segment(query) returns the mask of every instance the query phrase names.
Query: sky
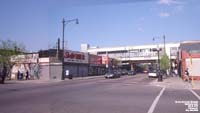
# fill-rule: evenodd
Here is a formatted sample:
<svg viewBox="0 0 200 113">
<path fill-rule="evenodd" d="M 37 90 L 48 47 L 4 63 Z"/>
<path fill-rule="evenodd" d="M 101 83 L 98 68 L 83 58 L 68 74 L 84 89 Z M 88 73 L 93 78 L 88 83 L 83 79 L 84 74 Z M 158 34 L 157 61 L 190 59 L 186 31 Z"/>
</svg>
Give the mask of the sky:
<svg viewBox="0 0 200 113">
<path fill-rule="evenodd" d="M 79 24 L 72 22 L 65 24 L 65 45 L 67 49 L 76 50 L 76 51 L 80 50 L 80 43 L 87 43 L 91 46 L 108 47 L 116 46 L 141 45 L 157 43 L 163 43 L 162 38 L 164 34 L 166 38 L 166 42 L 178 42 L 186 40 L 200 40 L 200 12 L 200 0 L 0 0 L 0 40 L 7 40 L 7 39 L 19 42 L 24 44 L 29 52 L 47 49 L 55 47 L 57 38 L 62 38 L 62 19 L 69 20 L 78 18 Z M 159 37 L 153 42 L 153 37 Z"/>
</svg>

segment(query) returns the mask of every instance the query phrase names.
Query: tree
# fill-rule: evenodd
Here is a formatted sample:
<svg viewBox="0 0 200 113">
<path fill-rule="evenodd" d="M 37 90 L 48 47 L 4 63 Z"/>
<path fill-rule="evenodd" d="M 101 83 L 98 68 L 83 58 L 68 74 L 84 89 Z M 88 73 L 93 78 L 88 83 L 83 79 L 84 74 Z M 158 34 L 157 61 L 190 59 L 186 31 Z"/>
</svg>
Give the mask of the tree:
<svg viewBox="0 0 200 113">
<path fill-rule="evenodd" d="M 7 40 L 3 41 L 5 40 L 0 40 L 0 61 L 1 63 L 5 63 L 8 64 L 11 56 L 16 55 L 20 53 L 25 51 L 25 46 L 22 44 L 15 42 L 16 41 Z"/>
<path fill-rule="evenodd" d="M 161 57 L 160 63 L 160 67 L 162 71 L 166 72 L 166 70 L 170 68 L 170 60 L 166 53 Z"/>
<path fill-rule="evenodd" d="M 0 67 L 1 69 L 3 65 L 8 66 L 6 67 L 11 68 L 13 65 L 10 61 L 11 56 L 19 54 L 23 52 L 25 52 L 25 46 L 23 44 L 15 42 L 16 41 L 6 40 L 0 40 Z"/>
</svg>

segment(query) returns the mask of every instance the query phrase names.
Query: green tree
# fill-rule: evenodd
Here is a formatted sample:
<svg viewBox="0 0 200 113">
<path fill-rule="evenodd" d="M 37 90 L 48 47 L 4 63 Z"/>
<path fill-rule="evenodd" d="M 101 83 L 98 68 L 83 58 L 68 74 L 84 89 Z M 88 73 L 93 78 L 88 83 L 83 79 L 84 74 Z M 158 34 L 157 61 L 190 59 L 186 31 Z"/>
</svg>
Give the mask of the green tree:
<svg viewBox="0 0 200 113">
<path fill-rule="evenodd" d="M 15 42 L 16 41 L 6 40 L 0 40 L 0 64 L 2 65 L 4 64 L 8 66 L 9 67 L 13 66 L 12 65 L 10 61 L 11 56 L 19 54 L 25 51 L 25 46 L 23 44 Z"/>
<path fill-rule="evenodd" d="M 166 72 L 166 70 L 170 68 L 170 60 L 168 56 L 166 55 L 168 54 L 164 54 L 161 58 L 160 62 L 160 66 L 161 70 Z"/>
</svg>

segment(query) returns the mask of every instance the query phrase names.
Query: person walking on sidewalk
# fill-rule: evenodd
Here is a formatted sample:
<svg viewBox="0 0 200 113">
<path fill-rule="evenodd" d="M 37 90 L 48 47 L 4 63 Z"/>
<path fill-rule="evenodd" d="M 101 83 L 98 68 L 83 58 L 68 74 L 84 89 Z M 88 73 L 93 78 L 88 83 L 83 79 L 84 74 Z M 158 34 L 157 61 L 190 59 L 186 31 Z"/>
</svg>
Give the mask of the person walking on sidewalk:
<svg viewBox="0 0 200 113">
<path fill-rule="evenodd" d="M 186 81 L 190 82 L 189 75 L 189 73 L 188 68 L 186 68 L 184 77 L 184 81 Z"/>
</svg>

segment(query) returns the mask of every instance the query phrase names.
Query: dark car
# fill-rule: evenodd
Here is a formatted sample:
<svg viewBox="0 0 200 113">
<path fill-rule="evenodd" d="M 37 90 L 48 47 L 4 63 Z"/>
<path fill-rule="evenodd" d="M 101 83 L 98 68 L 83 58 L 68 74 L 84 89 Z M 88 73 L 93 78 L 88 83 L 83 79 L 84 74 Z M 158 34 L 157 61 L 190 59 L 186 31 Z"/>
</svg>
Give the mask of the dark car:
<svg viewBox="0 0 200 113">
<path fill-rule="evenodd" d="M 122 75 L 127 75 L 128 73 L 128 71 L 126 70 L 122 70 Z"/>
<path fill-rule="evenodd" d="M 128 71 L 128 75 L 131 76 L 132 75 L 136 75 L 136 71 L 132 70 L 133 71 Z"/>
</svg>

